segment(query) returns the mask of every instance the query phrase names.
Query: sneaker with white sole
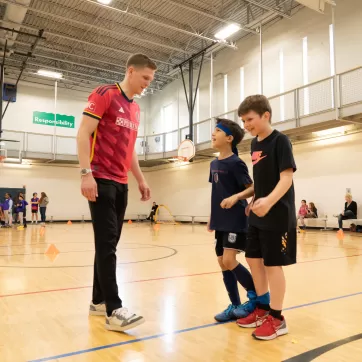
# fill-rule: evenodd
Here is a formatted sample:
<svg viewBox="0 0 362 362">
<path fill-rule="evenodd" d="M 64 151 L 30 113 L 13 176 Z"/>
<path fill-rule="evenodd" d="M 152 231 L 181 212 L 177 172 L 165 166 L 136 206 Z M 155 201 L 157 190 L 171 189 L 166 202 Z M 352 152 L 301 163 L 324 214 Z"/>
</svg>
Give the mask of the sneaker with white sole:
<svg viewBox="0 0 362 362">
<path fill-rule="evenodd" d="M 112 312 L 112 314 L 110 317 L 106 316 L 106 322 L 105 329 L 112 331 L 117 331 L 122 332 L 135 327 L 144 323 L 145 319 L 141 316 L 137 316 L 137 315 L 129 312 L 127 308 L 118 308 Z"/>
<path fill-rule="evenodd" d="M 99 304 L 94 304 L 92 301 L 90 304 L 89 311 L 89 315 L 98 316 L 105 316 L 106 314 L 106 306 L 104 302 L 103 302 Z"/>
</svg>

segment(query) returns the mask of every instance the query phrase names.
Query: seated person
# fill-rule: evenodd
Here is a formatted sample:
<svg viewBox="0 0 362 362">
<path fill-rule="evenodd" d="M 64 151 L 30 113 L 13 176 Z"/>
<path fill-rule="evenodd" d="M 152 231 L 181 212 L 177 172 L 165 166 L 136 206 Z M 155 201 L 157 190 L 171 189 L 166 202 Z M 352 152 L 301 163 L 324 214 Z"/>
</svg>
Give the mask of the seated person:
<svg viewBox="0 0 362 362">
<path fill-rule="evenodd" d="M 318 215 L 317 208 L 316 208 L 314 203 L 312 202 L 310 202 L 309 205 L 307 212 L 307 215 L 306 213 L 305 218 L 318 218 Z"/>
<path fill-rule="evenodd" d="M 301 203 L 301 205 L 298 214 L 297 219 L 301 221 L 301 229 L 305 229 L 306 228 L 305 224 L 304 219 L 308 213 L 308 206 L 306 202 L 306 200 L 302 200 Z"/>
<path fill-rule="evenodd" d="M 153 205 L 149 216 L 147 219 L 148 220 L 154 221 L 154 216 L 157 210 L 158 206 L 155 201 L 154 203 L 153 201 Z"/>
<path fill-rule="evenodd" d="M 339 231 L 339 232 L 343 232 L 343 220 L 353 219 L 357 219 L 357 203 L 352 199 L 352 195 L 348 192 L 345 197 L 345 205 L 344 210 L 341 214 L 333 216 L 338 217 Z"/>
</svg>

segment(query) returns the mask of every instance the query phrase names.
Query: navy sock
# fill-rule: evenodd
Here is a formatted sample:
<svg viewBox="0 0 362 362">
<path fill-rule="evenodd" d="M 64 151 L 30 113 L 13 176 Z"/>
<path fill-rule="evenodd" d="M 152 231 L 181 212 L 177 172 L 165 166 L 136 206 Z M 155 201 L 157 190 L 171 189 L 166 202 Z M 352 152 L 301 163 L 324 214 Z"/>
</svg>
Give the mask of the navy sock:
<svg viewBox="0 0 362 362">
<path fill-rule="evenodd" d="M 230 299 L 231 303 L 236 306 L 241 305 L 240 298 L 237 283 L 235 276 L 231 271 L 227 270 L 228 271 L 222 271 L 223 275 L 223 280 Z"/>
<path fill-rule="evenodd" d="M 235 276 L 237 280 L 243 287 L 246 291 L 255 291 L 255 288 L 251 274 L 248 269 L 246 269 L 243 265 L 239 263 L 236 268 L 232 270 L 232 272 Z"/>
</svg>

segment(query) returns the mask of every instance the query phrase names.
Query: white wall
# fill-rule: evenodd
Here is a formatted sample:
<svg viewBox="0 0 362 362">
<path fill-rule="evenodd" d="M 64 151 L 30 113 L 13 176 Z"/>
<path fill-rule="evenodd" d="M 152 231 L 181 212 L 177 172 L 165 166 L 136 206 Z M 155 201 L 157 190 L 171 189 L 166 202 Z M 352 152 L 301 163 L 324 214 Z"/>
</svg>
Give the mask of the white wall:
<svg viewBox="0 0 362 362">
<path fill-rule="evenodd" d="M 10 103 L 3 120 L 3 129 L 9 130 L 47 134 L 54 134 L 54 127 L 52 126 L 33 124 L 33 112 L 36 111 L 54 113 L 55 101 L 55 87 L 45 86 L 34 84 L 30 84 L 26 82 L 20 82 L 17 91 L 17 99 L 15 103 Z M 58 87 L 56 108 L 57 114 L 63 114 L 75 117 L 75 128 L 70 128 L 56 127 L 56 134 L 62 136 L 76 136 L 81 119 L 83 111 L 86 105 L 88 97 L 88 93 L 69 90 Z M 147 109 L 148 100 L 144 99 L 136 99 L 137 103 L 141 106 L 141 124 L 138 135 L 143 136 Z M 4 106 L 7 102 L 3 102 Z"/>
<path fill-rule="evenodd" d="M 331 9 L 327 4 L 325 14 L 321 15 L 305 7 L 290 19 L 284 19 L 263 30 L 263 62 L 264 94 L 268 97 L 279 94 L 281 89 L 280 80 L 279 53 L 282 48 L 284 55 L 284 92 L 304 85 L 303 70 L 302 39 L 307 36 L 308 42 L 308 84 L 331 76 L 330 57 L 329 26 L 332 22 Z M 244 67 L 245 76 L 244 95 L 248 96 L 259 92 L 260 79 L 259 74 L 260 55 L 259 48 L 259 37 L 252 35 L 237 42 L 238 50 L 224 49 L 216 55 L 214 62 L 214 95 L 212 107 L 214 116 L 224 113 L 224 100 L 223 75 L 228 74 L 228 94 L 227 107 L 228 111 L 236 109 L 240 101 L 240 67 Z M 362 65 L 362 49 L 360 45 L 360 35 L 362 31 L 362 0 L 344 0 L 338 2 L 335 15 L 336 21 L 335 35 L 336 43 L 336 72 L 340 73 Z M 187 125 L 188 114 L 185 105 L 185 97 L 180 80 L 167 86 L 159 95 L 150 97 L 152 111 L 147 119 L 151 132 L 158 133 L 165 132 L 165 128 L 159 117 L 154 116 L 172 99 L 175 103 L 179 92 L 180 105 L 180 126 Z M 210 62 L 206 59 L 200 79 L 200 120 L 204 120 L 210 117 L 210 103 L 209 99 L 210 89 Z M 186 73 L 185 79 L 189 78 Z"/>
<path fill-rule="evenodd" d="M 362 218 L 362 171 L 359 166 L 362 155 L 362 132 L 358 134 L 333 138 L 326 140 L 295 145 L 294 150 L 295 158 L 298 169 L 295 175 L 296 207 L 299 208 L 299 203 L 301 199 L 314 202 L 318 208 L 320 217 L 327 214 L 331 217 L 342 210 L 346 188 L 351 188 L 353 196 L 359 207 L 359 217 Z M 160 204 L 167 205 L 173 214 L 183 215 L 206 216 L 210 214 L 210 197 L 211 187 L 208 181 L 209 173 L 209 162 L 203 162 L 165 170 L 145 172 L 146 179 L 150 185 L 153 199 L 146 203 L 141 202 L 137 186 L 131 174 L 129 178 L 129 204 L 127 215 L 149 212 L 153 200 Z M 74 218 L 79 219 L 83 214 L 89 218 L 88 204 L 80 194 L 79 170 L 75 168 L 48 166 L 5 166 L 0 169 L 0 187 L 21 187 L 26 184 L 28 197 L 34 192 L 44 191 L 49 195 L 50 201 L 48 213 L 56 219 L 68 220 Z M 247 164 L 251 173 L 250 155 L 246 154 L 240 156 Z"/>
<path fill-rule="evenodd" d="M 359 166 L 362 155 L 362 133 L 352 135 L 295 145 L 294 150 L 295 158 L 298 169 L 295 174 L 296 206 L 298 210 L 301 199 L 305 199 L 309 202 L 315 202 L 321 216 L 328 214 L 331 218 L 333 214 L 341 212 L 344 206 L 344 196 L 347 188 L 351 188 L 353 196 L 359 207 L 359 217 L 362 218 L 362 170 Z M 202 216 L 210 215 L 210 186 L 208 182 L 209 172 L 209 162 L 192 164 L 178 168 L 147 172 L 146 176 L 151 186 L 154 198 L 158 203 L 167 205 L 174 214 Z M 249 154 L 239 156 L 248 164 L 250 174 L 252 174 L 252 168 Z"/>
<path fill-rule="evenodd" d="M 12 165 L 6 164 L 0 168 L 0 187 L 7 187 L 22 188 L 25 184 L 28 203 L 33 193 L 47 192 L 50 202 L 47 210 L 48 220 L 52 215 L 55 220 L 81 220 L 83 214 L 87 220 L 90 216 L 87 202 L 80 192 L 79 168 L 48 166 Z M 148 213 L 151 207 L 151 202 L 145 203 L 141 203 L 137 185 L 131 174 L 128 182 L 130 191 L 129 196 L 130 201 L 127 213 L 129 215 L 136 214 L 140 212 Z M 30 215 L 30 209 L 28 206 L 28 212 Z"/>
</svg>

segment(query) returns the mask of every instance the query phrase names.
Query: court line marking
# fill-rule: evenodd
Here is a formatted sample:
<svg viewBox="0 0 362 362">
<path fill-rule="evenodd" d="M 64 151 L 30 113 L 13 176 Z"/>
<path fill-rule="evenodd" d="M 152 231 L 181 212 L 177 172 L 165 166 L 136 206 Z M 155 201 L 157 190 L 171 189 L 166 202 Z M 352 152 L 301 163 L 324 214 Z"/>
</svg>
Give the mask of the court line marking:
<svg viewBox="0 0 362 362">
<path fill-rule="evenodd" d="M 216 322 L 183 329 L 177 330 L 171 332 L 165 333 L 161 333 L 149 336 L 138 338 L 131 340 L 110 344 L 76 351 L 43 358 L 32 360 L 27 361 L 30 362 L 42 362 L 51 361 L 77 355 L 83 354 L 106 349 L 132 344 L 145 341 L 152 340 L 164 337 L 171 335 L 175 335 L 182 334 L 188 332 L 207 328 L 217 326 L 224 324 L 235 322 L 236 321 L 228 321 L 230 322 L 220 323 Z M 302 308 L 310 306 L 329 302 L 333 301 L 347 298 L 359 295 L 362 295 L 362 291 L 354 293 L 326 299 L 303 304 L 290 307 L 284 309 L 284 311 Z"/>
<path fill-rule="evenodd" d="M 0 299 L 10 297 L 30 295 L 46 293 L 68 291 L 85 289 L 94 287 L 91 285 L 86 286 L 73 287 L 65 288 L 53 289 L 36 291 L 24 292 L 19 293 L 7 294 L 0 295 Z M 180 275 L 164 277 L 145 279 L 126 281 L 121 282 L 118 284 L 129 284 L 155 281 L 173 279 L 188 277 L 208 275 L 221 273 L 219 271 L 214 271 L 210 272 L 199 273 Z M 355 254 L 355 255 L 327 258 L 323 259 L 309 260 L 299 262 L 291 267 L 301 264 L 317 262 L 348 258 L 353 257 L 357 257 L 362 256 L 362 254 Z"/>
</svg>

